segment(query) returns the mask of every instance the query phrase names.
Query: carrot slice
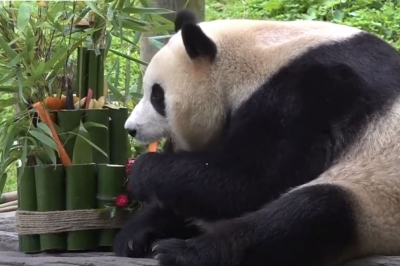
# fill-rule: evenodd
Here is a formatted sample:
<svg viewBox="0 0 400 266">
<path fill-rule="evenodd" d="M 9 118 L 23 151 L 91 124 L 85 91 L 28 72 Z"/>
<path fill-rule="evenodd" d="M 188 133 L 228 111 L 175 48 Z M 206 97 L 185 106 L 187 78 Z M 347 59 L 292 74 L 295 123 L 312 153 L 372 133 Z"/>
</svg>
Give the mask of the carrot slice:
<svg viewBox="0 0 400 266">
<path fill-rule="evenodd" d="M 158 143 L 157 141 L 153 142 L 148 146 L 148 152 L 155 152 L 157 151 L 157 147 Z"/>
<path fill-rule="evenodd" d="M 43 106 L 40 102 L 36 102 L 31 106 L 35 109 L 36 109 L 41 120 L 44 123 L 49 127 L 52 134 L 53 139 L 54 139 L 58 149 L 60 158 L 63 165 L 67 166 L 72 164 L 71 160 L 68 155 L 63 146 L 61 143 L 50 117 L 48 113 L 43 107 Z"/>
</svg>

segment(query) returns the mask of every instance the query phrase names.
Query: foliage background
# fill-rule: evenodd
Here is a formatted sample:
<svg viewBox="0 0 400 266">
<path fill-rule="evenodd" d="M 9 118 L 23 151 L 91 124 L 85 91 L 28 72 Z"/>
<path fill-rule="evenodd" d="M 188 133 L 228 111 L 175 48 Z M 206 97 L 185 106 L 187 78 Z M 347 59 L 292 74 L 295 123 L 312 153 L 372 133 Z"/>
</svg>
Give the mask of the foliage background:
<svg viewBox="0 0 400 266">
<path fill-rule="evenodd" d="M 206 20 L 210 20 L 226 18 L 274 19 L 279 20 L 307 19 L 312 20 L 322 20 L 354 26 L 376 34 L 384 39 L 400 50 L 400 9 L 399 4 L 400 0 L 271 0 L 267 1 L 259 0 L 206 0 Z M 124 91 L 127 83 L 132 83 L 140 77 L 139 65 L 134 63 L 128 63 L 126 59 L 119 56 L 113 53 L 108 53 L 106 61 L 106 73 L 110 74 L 108 80 L 119 90 Z M 120 42 L 117 38 L 113 38 L 111 49 L 127 54 L 126 44 Z M 7 180 L 5 191 L 16 190 L 16 178 L 15 174 L 11 174 Z M 1 115 L 0 120 L 6 119 L 12 116 L 13 110 L 10 108 L 3 111 Z M 132 49 L 128 55 L 135 58 L 139 58 L 138 49 Z M 118 75 L 118 73 L 127 73 L 130 75 Z M 0 95 L 0 99 L 4 99 L 5 95 Z"/>
</svg>

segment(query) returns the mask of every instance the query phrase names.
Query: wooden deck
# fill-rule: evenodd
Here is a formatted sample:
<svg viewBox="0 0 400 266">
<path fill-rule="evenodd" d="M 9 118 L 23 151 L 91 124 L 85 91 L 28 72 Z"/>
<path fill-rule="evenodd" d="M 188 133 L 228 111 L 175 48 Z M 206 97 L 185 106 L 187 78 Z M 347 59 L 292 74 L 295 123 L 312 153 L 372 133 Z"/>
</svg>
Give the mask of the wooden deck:
<svg viewBox="0 0 400 266">
<path fill-rule="evenodd" d="M 52 254 L 42 253 L 33 255 L 29 255 L 19 252 L 18 251 L 18 238 L 14 228 L 15 217 L 15 212 L 11 212 L 9 213 L 0 213 L 0 266 L 22 266 L 20 265 L 29 266 L 104 266 L 154 266 L 158 265 L 155 260 L 147 259 L 137 259 L 116 257 L 111 253 L 100 252 L 82 253 L 70 253 Z M 382 257 L 373 257 L 354 261 L 341 266 L 400 266 L 400 257 Z"/>
</svg>

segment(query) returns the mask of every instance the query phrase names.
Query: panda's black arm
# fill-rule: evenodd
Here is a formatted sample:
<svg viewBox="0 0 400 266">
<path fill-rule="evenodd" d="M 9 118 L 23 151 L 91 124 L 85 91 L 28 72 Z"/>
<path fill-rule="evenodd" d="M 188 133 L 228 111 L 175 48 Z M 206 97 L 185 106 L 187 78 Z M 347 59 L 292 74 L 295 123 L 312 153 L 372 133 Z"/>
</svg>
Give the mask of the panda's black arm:
<svg viewBox="0 0 400 266">
<path fill-rule="evenodd" d="M 183 152 L 175 154 L 160 154 L 150 153 L 139 156 L 132 168 L 130 183 L 131 192 L 139 200 L 149 201 L 155 198 L 162 206 L 172 209 L 183 216 L 211 220 L 235 217 L 243 213 L 258 209 L 267 202 L 277 197 L 290 187 L 302 183 L 307 176 L 292 175 L 292 167 L 281 167 L 281 171 L 275 170 L 280 164 L 276 159 L 290 155 L 286 154 L 272 155 L 271 151 L 275 150 L 271 142 L 270 151 L 264 151 L 264 155 L 258 158 L 256 152 L 252 155 L 224 154 L 217 152 Z M 270 156 L 271 161 L 267 162 Z"/>
</svg>

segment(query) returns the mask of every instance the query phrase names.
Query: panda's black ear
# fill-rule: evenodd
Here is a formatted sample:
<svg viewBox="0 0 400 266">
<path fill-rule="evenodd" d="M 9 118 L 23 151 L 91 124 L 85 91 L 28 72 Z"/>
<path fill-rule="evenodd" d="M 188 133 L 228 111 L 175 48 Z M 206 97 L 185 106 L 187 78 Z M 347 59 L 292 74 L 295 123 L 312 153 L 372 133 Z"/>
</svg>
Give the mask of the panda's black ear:
<svg viewBox="0 0 400 266">
<path fill-rule="evenodd" d="M 177 12 L 174 23 L 175 28 L 175 32 L 177 32 L 182 29 L 183 25 L 188 24 L 197 24 L 198 21 L 197 20 L 195 13 L 194 13 L 189 9 L 184 9 Z"/>
<path fill-rule="evenodd" d="M 191 59 L 195 59 L 200 57 L 209 59 L 212 62 L 215 58 L 217 54 L 217 47 L 215 43 L 207 36 L 197 24 L 187 24 L 182 27 L 181 32 L 183 42 L 187 53 Z"/>
</svg>

